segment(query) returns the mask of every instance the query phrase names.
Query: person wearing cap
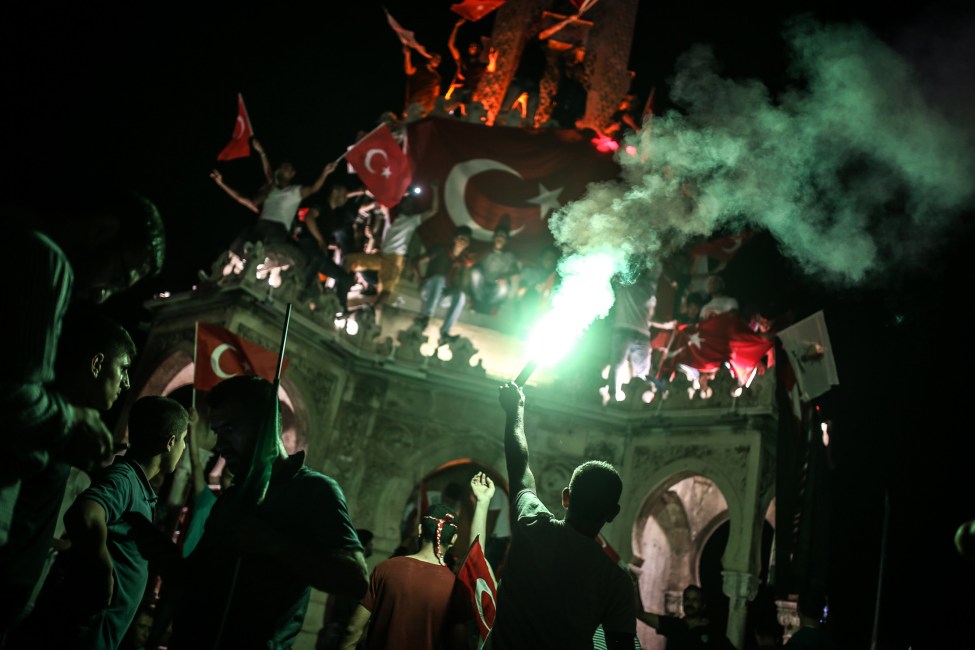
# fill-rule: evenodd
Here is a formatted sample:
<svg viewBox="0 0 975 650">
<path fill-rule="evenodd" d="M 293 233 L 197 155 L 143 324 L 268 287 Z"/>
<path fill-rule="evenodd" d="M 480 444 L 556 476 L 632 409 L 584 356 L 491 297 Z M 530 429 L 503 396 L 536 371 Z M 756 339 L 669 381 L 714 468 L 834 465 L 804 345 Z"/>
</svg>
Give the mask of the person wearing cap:
<svg viewBox="0 0 975 650">
<path fill-rule="evenodd" d="M 479 260 L 471 270 L 470 291 L 475 311 L 486 314 L 494 314 L 509 296 L 515 293 L 520 270 L 518 262 L 514 254 L 507 250 L 507 243 L 510 236 L 510 228 L 505 217 L 494 231 L 492 250 Z"/>
<path fill-rule="evenodd" d="M 468 250 L 472 235 L 471 229 L 466 226 L 458 226 L 450 248 L 441 245 L 435 246 L 426 254 L 416 261 L 416 274 L 421 277 L 420 268 L 425 264 L 425 271 L 420 289 L 422 300 L 421 314 L 414 321 L 425 329 L 435 311 L 444 299 L 448 299 L 449 303 L 440 332 L 440 345 L 455 341 L 457 336 L 451 334 L 451 329 L 458 319 L 466 302 L 466 295 L 463 289 L 465 272 L 474 262 Z"/>
</svg>

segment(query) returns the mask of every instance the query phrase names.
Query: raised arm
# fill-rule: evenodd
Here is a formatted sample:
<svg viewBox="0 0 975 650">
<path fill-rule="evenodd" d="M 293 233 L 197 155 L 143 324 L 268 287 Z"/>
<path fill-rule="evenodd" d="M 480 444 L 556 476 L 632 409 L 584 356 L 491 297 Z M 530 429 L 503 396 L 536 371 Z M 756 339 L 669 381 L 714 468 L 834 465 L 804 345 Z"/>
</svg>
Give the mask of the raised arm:
<svg viewBox="0 0 975 650">
<path fill-rule="evenodd" d="M 466 22 L 464 18 L 460 18 L 455 24 L 450 34 L 447 42 L 447 46 L 450 53 L 455 62 L 457 71 L 455 77 L 458 80 L 463 80 L 461 55 L 456 46 L 456 38 L 460 26 Z"/>
<path fill-rule="evenodd" d="M 494 483 L 488 475 L 480 471 L 471 480 L 471 490 L 475 497 L 475 508 L 471 524 L 470 535 L 472 543 L 475 538 L 480 538 L 480 543 L 483 548 L 487 540 L 487 522 L 490 504 L 496 490 Z M 494 579 L 493 571 L 488 563 L 489 569 Z"/>
<path fill-rule="evenodd" d="M 432 193 L 431 207 L 421 215 L 421 222 L 425 222 L 436 214 L 439 210 L 439 180 L 433 180 L 428 184 Z"/>
<path fill-rule="evenodd" d="M 470 534 L 472 541 L 475 537 L 479 537 L 483 546 L 487 538 L 487 521 L 490 503 L 496 491 L 495 484 L 488 475 L 480 471 L 472 478 L 470 483 L 472 492 L 475 498 L 475 508 L 471 526 Z"/>
<path fill-rule="evenodd" d="M 409 47 L 404 46 L 403 50 L 404 54 L 404 68 L 406 75 L 412 75 L 416 72 L 416 68 L 412 65 L 411 56 L 411 52 Z"/>
<path fill-rule="evenodd" d="M 262 168 L 267 184 L 273 184 L 274 179 L 273 174 L 273 170 L 267 155 L 263 147 L 257 139 L 253 137 L 252 142 L 254 150 L 258 153 L 261 160 Z"/>
<path fill-rule="evenodd" d="M 333 161 L 327 164 L 318 178 L 312 186 L 301 186 L 301 195 L 302 199 L 306 198 L 311 195 L 316 193 L 321 190 L 328 176 L 336 169 L 337 163 Z"/>
<path fill-rule="evenodd" d="M 229 186 L 223 181 L 221 173 L 216 170 L 212 170 L 210 176 L 214 181 L 214 182 L 230 196 L 236 201 L 242 205 L 255 213 L 259 213 L 260 211 L 256 204 Z"/>
<path fill-rule="evenodd" d="M 525 398 L 521 389 L 514 382 L 503 385 L 499 390 L 499 401 L 506 414 L 506 422 L 504 443 L 508 476 L 510 486 L 509 493 L 512 498 L 524 489 L 536 491 L 535 480 L 529 466 L 529 452 L 524 429 L 524 408 Z"/>
</svg>

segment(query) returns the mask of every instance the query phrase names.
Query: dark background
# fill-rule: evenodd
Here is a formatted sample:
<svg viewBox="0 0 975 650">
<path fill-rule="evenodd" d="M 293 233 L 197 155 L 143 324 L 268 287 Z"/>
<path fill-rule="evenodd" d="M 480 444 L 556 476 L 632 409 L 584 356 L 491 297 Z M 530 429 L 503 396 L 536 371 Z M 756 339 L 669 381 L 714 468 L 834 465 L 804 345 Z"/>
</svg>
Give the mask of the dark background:
<svg viewBox="0 0 975 650">
<path fill-rule="evenodd" d="M 309 182 L 384 111 L 401 108 L 404 88 L 400 47 L 376 2 L 320 3 L 314 8 L 284 4 L 219 9 L 156 4 L 125 7 L 39 3 L 5 10 L 0 26 L 0 126 L 3 200 L 68 209 L 76 193 L 110 192 L 117 184 L 137 188 L 156 202 L 164 217 L 170 244 L 164 273 L 105 305 L 142 341 L 150 316 L 141 303 L 157 292 L 187 290 L 250 216 L 222 194 L 207 177 L 233 128 L 237 92 L 243 92 L 256 133 L 274 160 L 293 159 L 301 182 Z M 970 212 L 960 217 L 948 243 L 916 267 L 895 269 L 866 287 L 839 292 L 800 275 L 768 236 L 756 236 L 726 272 L 739 300 L 776 316 L 790 309 L 800 318 L 824 308 L 842 384 L 818 401 L 825 416 L 832 420 L 829 573 L 833 622 L 844 647 L 868 647 L 876 590 L 885 494 L 890 495 L 892 509 L 881 627 L 881 648 L 969 647 L 968 619 L 975 610 L 975 567 L 957 557 L 951 541 L 958 524 L 975 516 L 971 479 L 972 429 L 969 422 L 971 347 L 967 340 L 973 244 Z M 728 2 L 717 8 L 695 1 L 665 5 L 642 2 L 631 64 L 639 102 L 656 86 L 658 112 L 668 110 L 667 85 L 676 57 L 694 43 L 711 43 L 728 77 L 759 77 L 774 91 L 785 87 L 787 63 L 779 29 L 786 18 L 807 10 L 826 22 L 862 22 L 917 66 L 924 93 L 946 113 L 971 125 L 973 112 L 972 15 L 961 3 L 878 9 L 862 1 L 840 4 L 785 3 L 766 10 Z M 444 0 L 389 0 L 388 9 L 430 49 L 442 51 L 453 19 Z M 262 176 L 254 158 L 220 164 L 227 181 L 245 191 L 258 188 Z M 491 17 L 476 26 L 488 33 Z"/>
</svg>

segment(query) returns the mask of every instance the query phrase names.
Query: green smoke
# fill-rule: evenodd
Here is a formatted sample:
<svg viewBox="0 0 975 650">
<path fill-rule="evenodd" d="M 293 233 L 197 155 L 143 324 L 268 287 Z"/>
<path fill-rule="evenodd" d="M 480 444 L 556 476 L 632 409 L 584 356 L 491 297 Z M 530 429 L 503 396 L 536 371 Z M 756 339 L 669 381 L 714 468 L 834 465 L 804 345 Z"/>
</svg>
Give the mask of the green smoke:
<svg viewBox="0 0 975 650">
<path fill-rule="evenodd" d="M 793 23 L 786 34 L 793 54 L 794 87 L 776 98 L 759 82 L 731 80 L 720 76 L 709 48 L 696 47 L 679 59 L 671 97 L 680 109 L 658 117 L 625 143 L 639 148 L 636 156 L 619 153 L 623 182 L 594 184 L 583 199 L 565 207 L 549 221 L 555 237 L 564 248 L 580 255 L 613 250 L 619 270 L 631 254 L 653 252 L 726 227 L 765 229 L 776 238 L 783 253 L 794 259 L 806 273 L 827 282 L 851 285 L 866 282 L 881 273 L 887 264 L 908 264 L 922 260 L 973 198 L 972 173 L 975 169 L 968 133 L 951 124 L 925 100 L 908 64 L 864 28 L 853 26 L 824 27 L 808 19 Z"/>
</svg>

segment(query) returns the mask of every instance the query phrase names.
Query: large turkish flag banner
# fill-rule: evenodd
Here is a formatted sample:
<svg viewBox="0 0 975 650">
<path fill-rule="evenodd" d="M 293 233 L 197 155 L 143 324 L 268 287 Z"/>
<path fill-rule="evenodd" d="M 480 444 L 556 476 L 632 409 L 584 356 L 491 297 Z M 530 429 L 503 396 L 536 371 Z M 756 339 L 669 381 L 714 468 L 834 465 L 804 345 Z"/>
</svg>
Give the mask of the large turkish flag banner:
<svg viewBox="0 0 975 650">
<path fill-rule="evenodd" d="M 408 155 L 412 162 L 414 182 L 425 184 L 439 179 L 442 193 L 439 213 L 420 227 L 418 233 L 426 245 L 447 244 L 452 240 L 456 226 L 466 225 L 472 229 L 474 242 L 490 242 L 495 228 L 505 214 L 510 217 L 511 236 L 508 247 L 517 254 L 531 253 L 552 242 L 547 220 L 558 208 L 582 196 L 590 182 L 617 179 L 620 169 L 610 154 L 598 152 L 591 143 L 592 133 L 573 130 L 488 126 L 447 118 L 429 118 L 408 125 Z"/>
</svg>

